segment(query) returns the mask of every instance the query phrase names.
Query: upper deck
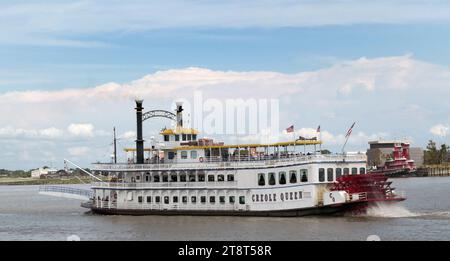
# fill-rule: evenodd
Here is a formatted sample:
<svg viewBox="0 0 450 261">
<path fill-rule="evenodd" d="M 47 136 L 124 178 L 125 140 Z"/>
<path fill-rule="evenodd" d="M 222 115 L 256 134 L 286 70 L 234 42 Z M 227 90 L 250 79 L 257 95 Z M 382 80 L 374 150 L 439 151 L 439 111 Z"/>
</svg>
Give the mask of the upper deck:
<svg viewBox="0 0 450 261">
<path fill-rule="evenodd" d="M 120 163 L 116 164 L 108 163 L 94 163 L 92 168 L 96 171 L 138 171 L 161 170 L 193 170 L 202 169 L 206 170 L 223 169 L 258 169 L 279 167 L 317 163 L 358 163 L 365 163 L 367 159 L 365 153 L 358 153 L 356 154 L 343 155 L 341 154 L 320 154 L 310 155 L 292 154 L 282 155 L 275 157 L 270 155 L 265 157 L 255 158 L 244 157 L 226 160 L 215 158 L 205 158 L 203 162 L 171 162 L 163 163 L 159 162 L 148 164 Z"/>
</svg>

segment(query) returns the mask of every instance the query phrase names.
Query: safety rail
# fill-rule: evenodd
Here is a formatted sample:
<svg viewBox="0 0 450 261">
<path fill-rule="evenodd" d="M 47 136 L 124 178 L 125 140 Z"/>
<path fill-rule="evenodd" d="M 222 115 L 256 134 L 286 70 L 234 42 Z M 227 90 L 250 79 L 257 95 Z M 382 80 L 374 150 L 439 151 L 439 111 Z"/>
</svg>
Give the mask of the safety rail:
<svg viewBox="0 0 450 261">
<path fill-rule="evenodd" d="M 215 169 L 219 168 L 223 169 L 230 168 L 264 167 L 277 165 L 282 166 L 283 164 L 288 165 L 294 163 L 336 162 L 357 161 L 366 161 L 366 154 L 353 154 L 351 155 L 301 155 L 303 156 L 293 155 L 292 157 L 265 159 L 261 160 L 231 161 L 221 161 L 211 162 L 207 160 L 200 162 L 180 162 L 166 163 L 144 164 L 137 164 L 129 163 L 131 164 L 94 163 L 93 165 L 95 170 L 102 171 L 117 170 L 115 171 L 137 170 L 182 169 L 188 170 L 193 169 L 198 169 L 200 165 L 204 169 L 214 168 Z"/>
<path fill-rule="evenodd" d="M 196 211 L 194 210 L 205 211 L 238 210 L 242 210 L 246 209 L 246 205 L 244 205 L 237 203 L 233 204 L 229 204 L 221 203 L 217 202 L 211 205 L 204 203 L 190 204 L 180 203 L 175 205 L 171 204 L 161 204 L 151 203 L 151 204 L 143 202 L 144 203 L 131 203 L 129 202 L 118 205 L 117 202 L 98 200 L 92 201 L 92 205 L 97 208 L 104 209 L 115 209 L 138 210 L 157 210 L 161 211 L 172 210 L 183 210 Z"/>
<path fill-rule="evenodd" d="M 109 183 L 101 182 L 97 182 L 92 184 L 92 188 L 171 188 L 175 189 L 180 188 L 200 188 L 205 187 L 210 188 L 237 187 L 237 181 L 225 181 L 223 182 L 156 182 L 158 183 L 152 182 L 141 183 L 133 182 L 135 183 L 107 182 Z"/>
<path fill-rule="evenodd" d="M 40 186 L 39 188 L 39 192 L 49 192 L 56 193 L 69 194 L 91 198 L 93 194 L 93 191 L 89 190 L 76 188 L 70 187 L 56 186 L 47 185 L 43 186 Z"/>
</svg>

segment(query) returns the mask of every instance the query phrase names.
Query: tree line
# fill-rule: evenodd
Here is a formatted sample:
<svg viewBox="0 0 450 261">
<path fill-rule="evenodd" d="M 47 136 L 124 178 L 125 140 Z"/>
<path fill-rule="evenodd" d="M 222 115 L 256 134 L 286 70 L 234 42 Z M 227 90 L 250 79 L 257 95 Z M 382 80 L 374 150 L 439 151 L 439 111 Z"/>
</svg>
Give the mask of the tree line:
<svg viewBox="0 0 450 261">
<path fill-rule="evenodd" d="M 435 141 L 429 140 L 426 150 L 424 152 L 424 163 L 428 165 L 437 164 L 441 164 L 450 162 L 450 150 L 449 146 L 444 143 L 438 148 L 438 147 Z"/>
</svg>

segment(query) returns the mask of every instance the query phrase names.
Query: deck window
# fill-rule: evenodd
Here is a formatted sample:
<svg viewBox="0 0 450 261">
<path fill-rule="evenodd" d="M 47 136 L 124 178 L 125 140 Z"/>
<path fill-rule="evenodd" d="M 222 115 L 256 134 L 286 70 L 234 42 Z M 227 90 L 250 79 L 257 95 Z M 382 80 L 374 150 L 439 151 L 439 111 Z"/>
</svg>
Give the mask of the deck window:
<svg viewBox="0 0 450 261">
<path fill-rule="evenodd" d="M 319 182 L 324 182 L 325 180 L 325 169 L 323 168 L 319 168 Z"/>
<path fill-rule="evenodd" d="M 184 174 L 180 175 L 180 182 L 186 182 L 187 178 L 186 180 L 186 176 L 187 175 Z"/>
<path fill-rule="evenodd" d="M 169 140 L 169 135 L 164 135 L 164 141 L 168 142 Z"/>
<path fill-rule="evenodd" d="M 182 140 L 185 141 L 187 140 L 187 135 L 186 134 L 182 134 Z"/>
<path fill-rule="evenodd" d="M 175 152 L 168 152 L 168 158 L 169 160 L 173 160 L 175 157 Z"/>
<path fill-rule="evenodd" d="M 197 159 L 198 155 L 197 151 L 194 150 L 190 152 L 191 154 L 191 158 L 193 159 Z"/>
<path fill-rule="evenodd" d="M 232 182 L 234 181 L 234 175 L 230 174 L 228 175 L 227 176 L 227 181 Z"/>
<path fill-rule="evenodd" d="M 364 168 L 360 168 L 360 174 L 366 174 L 366 169 Z"/>
<path fill-rule="evenodd" d="M 261 186 L 265 186 L 266 182 L 265 184 L 265 174 L 263 173 L 259 173 L 258 176 L 258 185 Z"/>
<path fill-rule="evenodd" d="M 279 184 L 284 185 L 282 184 L 286 184 L 286 172 L 279 172 Z"/>
<path fill-rule="evenodd" d="M 195 174 L 190 174 L 189 177 L 189 182 L 196 182 L 196 178 Z"/>
<path fill-rule="evenodd" d="M 295 171 L 290 171 L 290 183 L 297 183 L 297 172 Z"/>
<path fill-rule="evenodd" d="M 163 183 L 164 182 L 168 182 L 168 175 L 163 175 L 162 178 Z"/>
<path fill-rule="evenodd" d="M 204 182 L 205 180 L 205 175 L 203 174 L 199 174 L 198 177 L 198 181 L 200 182 Z"/>
<path fill-rule="evenodd" d="M 192 135 L 190 134 L 187 135 L 187 140 L 190 140 L 188 141 L 192 140 Z"/>
<path fill-rule="evenodd" d="M 138 203 L 142 203 L 143 201 L 143 196 L 138 196 Z"/>
<path fill-rule="evenodd" d="M 178 196 L 174 196 L 173 199 L 173 203 L 178 203 Z"/>
<path fill-rule="evenodd" d="M 239 198 L 239 202 L 241 205 L 245 204 L 245 196 L 240 196 Z"/>
<path fill-rule="evenodd" d="M 211 203 L 215 203 L 215 196 L 210 196 L 209 201 Z"/>
<path fill-rule="evenodd" d="M 170 202 L 169 196 L 165 196 L 164 199 L 164 204 L 169 204 Z"/>
<path fill-rule="evenodd" d="M 336 179 L 339 179 L 342 175 L 342 168 L 336 168 Z"/>
<path fill-rule="evenodd" d="M 182 199 L 182 203 L 185 203 L 185 205 L 188 201 L 188 197 L 187 196 L 183 196 Z"/>
<path fill-rule="evenodd" d="M 155 198 L 155 202 L 158 203 L 162 202 L 161 201 L 161 200 L 160 196 L 156 196 Z"/>
<path fill-rule="evenodd" d="M 188 157 L 188 152 L 186 151 L 181 151 L 181 159 L 187 159 Z"/>
<path fill-rule="evenodd" d="M 225 196 L 220 196 L 219 198 L 219 202 L 222 204 L 226 203 L 225 202 Z"/>
<path fill-rule="evenodd" d="M 235 196 L 230 196 L 229 198 L 229 202 L 230 204 L 234 204 L 235 202 Z"/>
<path fill-rule="evenodd" d="M 226 181 L 225 180 L 225 176 L 223 175 L 218 175 L 217 181 L 218 180 L 220 182 Z"/>
<path fill-rule="evenodd" d="M 276 183 L 275 177 L 275 173 L 269 173 L 269 185 L 275 185 Z"/>
<path fill-rule="evenodd" d="M 302 169 L 301 171 L 300 169 L 301 181 L 303 183 L 308 182 L 308 170 L 306 169 Z"/>
<path fill-rule="evenodd" d="M 332 168 L 328 168 L 327 171 L 327 181 L 332 182 L 334 179 L 334 169 Z"/>
<path fill-rule="evenodd" d="M 349 175 L 350 173 L 350 172 L 349 168 L 344 168 L 344 175 Z"/>
<path fill-rule="evenodd" d="M 193 196 L 191 198 L 191 203 L 195 204 L 197 201 L 197 197 Z"/>
<path fill-rule="evenodd" d="M 201 196 L 200 199 L 201 203 L 206 203 L 206 196 Z"/>
<path fill-rule="evenodd" d="M 356 168 L 352 168 L 352 175 L 357 175 L 358 173 L 358 169 Z"/>
<path fill-rule="evenodd" d="M 197 140 L 197 135 L 196 134 L 192 134 L 192 140 L 195 140 L 193 141 Z"/>
<path fill-rule="evenodd" d="M 215 180 L 215 179 L 214 175 L 208 175 L 208 182 L 214 182 Z"/>
<path fill-rule="evenodd" d="M 152 201 L 152 197 L 151 196 L 147 196 L 147 203 L 151 203 Z"/>
<path fill-rule="evenodd" d="M 178 182 L 178 178 L 176 174 L 176 173 L 172 174 L 171 175 L 171 182 Z"/>
<path fill-rule="evenodd" d="M 175 141 L 179 141 L 180 140 L 180 136 L 178 135 L 179 134 L 175 135 Z"/>
<path fill-rule="evenodd" d="M 155 175 L 153 178 L 153 182 L 157 183 L 160 182 L 160 176 L 159 175 Z"/>
</svg>

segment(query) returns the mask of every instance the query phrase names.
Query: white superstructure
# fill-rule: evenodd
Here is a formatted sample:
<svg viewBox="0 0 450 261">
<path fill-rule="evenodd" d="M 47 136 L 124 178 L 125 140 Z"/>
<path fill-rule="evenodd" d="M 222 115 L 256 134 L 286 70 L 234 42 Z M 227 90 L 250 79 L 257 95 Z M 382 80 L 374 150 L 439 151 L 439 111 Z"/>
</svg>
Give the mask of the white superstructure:
<svg viewBox="0 0 450 261">
<path fill-rule="evenodd" d="M 366 155 L 362 153 L 347 155 L 320 154 L 315 148 L 322 141 L 302 138 L 294 141 L 269 144 L 249 144 L 227 145 L 208 139 L 200 139 L 198 131 L 183 127 L 181 114 L 182 108 L 178 105 L 176 117 L 177 125 L 174 129 L 165 129 L 161 133 L 164 146 L 143 149 L 143 139 L 139 135 L 139 125 L 142 115 L 142 101 L 137 101 L 138 127 L 137 149 L 126 149 L 129 156 L 127 163 L 101 164 L 94 164 L 94 174 L 108 177 L 108 181 L 95 183 L 92 187 L 93 194 L 91 200 L 83 205 L 98 213 L 109 214 L 130 214 L 134 215 L 157 214 L 242 215 L 273 216 L 295 216 L 308 214 L 331 213 L 336 212 L 353 203 L 362 202 L 366 197 L 365 193 L 350 193 L 343 191 L 330 190 L 335 181 L 342 175 L 366 175 Z M 307 153 L 309 147 L 315 149 Z"/>
</svg>

